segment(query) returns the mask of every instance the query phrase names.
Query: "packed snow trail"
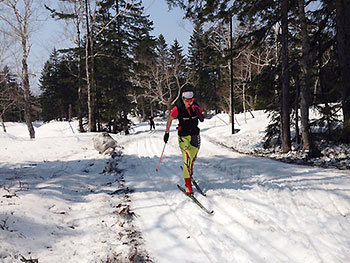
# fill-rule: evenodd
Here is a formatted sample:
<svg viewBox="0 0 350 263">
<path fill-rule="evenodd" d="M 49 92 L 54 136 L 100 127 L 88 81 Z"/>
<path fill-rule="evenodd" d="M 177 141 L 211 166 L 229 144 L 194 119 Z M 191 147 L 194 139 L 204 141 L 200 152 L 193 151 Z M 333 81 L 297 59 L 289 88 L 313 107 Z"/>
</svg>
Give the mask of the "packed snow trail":
<svg viewBox="0 0 350 263">
<path fill-rule="evenodd" d="M 117 173 L 103 173 L 107 161 L 106 157 L 99 154 L 92 146 L 93 133 L 73 133 L 67 122 L 51 122 L 35 126 L 37 139 L 29 139 L 26 124 L 16 123 L 8 123 L 8 133 L 0 132 L 0 263 L 27 262 L 77 262 L 81 263 L 102 262 L 125 262 L 125 258 L 129 258 L 137 252 L 137 256 L 147 259 L 147 255 L 143 250 L 137 230 L 133 225 L 132 219 L 126 218 L 129 198 L 124 193 L 122 175 Z"/>
<path fill-rule="evenodd" d="M 174 122 L 159 172 L 155 172 L 162 148 L 165 122 L 158 121 L 157 130 L 149 133 L 147 123 L 138 124 L 130 135 L 113 135 L 125 148 L 118 166 L 122 173 L 110 174 L 101 172 L 109 158 L 99 155 L 92 143 L 93 133 L 73 133 L 67 122 L 52 122 L 36 126 L 36 140 L 29 140 L 26 124 L 8 123 L 8 134 L 0 133 L 0 248 L 0 262 L 11 263 L 23 256 L 27 259 L 37 259 L 41 262 L 111 262 L 125 262 L 136 252 L 145 258 L 161 263 L 174 262 L 257 262 L 307 262 L 346 263 L 350 261 L 350 172 L 293 165 L 262 158 L 255 158 L 234 153 L 218 144 L 237 145 L 251 149 L 261 140 L 260 136 L 266 124 L 261 116 L 242 126 L 239 134 L 231 135 L 228 128 L 213 118 L 201 124 L 202 144 L 194 171 L 195 178 L 208 196 L 196 195 L 203 205 L 216 211 L 214 215 L 207 215 L 177 189 L 176 184 L 184 185 L 183 177 L 180 167 L 183 161 L 178 145 Z M 135 216 L 130 223 L 125 222 L 125 216 L 121 213 L 129 201 Z M 124 191 L 125 184 L 136 192 Z M 140 241 L 136 247 L 130 245 L 136 240 Z M 139 231 L 143 239 L 138 238 Z"/>
<path fill-rule="evenodd" d="M 133 135 L 118 138 L 125 148 L 123 160 L 119 167 L 124 170 L 128 186 L 136 190 L 131 196 L 134 211 L 138 216 L 137 220 L 146 241 L 147 249 L 157 262 L 320 262 L 346 262 L 350 259 L 348 230 L 350 226 L 349 217 L 350 176 L 347 171 L 332 171 L 310 167 L 290 165 L 267 159 L 250 157 L 238 154 L 212 143 L 202 135 L 202 144 L 194 170 L 194 176 L 208 196 L 195 195 L 205 206 L 216 211 L 213 216 L 208 216 L 178 190 L 176 184 L 183 185 L 182 173 L 179 168 L 183 163 L 182 155 L 178 147 L 176 131 L 173 127 L 158 174 L 156 170 L 163 144 L 164 128 L 159 128 L 154 132 L 149 132 L 146 125 L 139 125 Z"/>
</svg>

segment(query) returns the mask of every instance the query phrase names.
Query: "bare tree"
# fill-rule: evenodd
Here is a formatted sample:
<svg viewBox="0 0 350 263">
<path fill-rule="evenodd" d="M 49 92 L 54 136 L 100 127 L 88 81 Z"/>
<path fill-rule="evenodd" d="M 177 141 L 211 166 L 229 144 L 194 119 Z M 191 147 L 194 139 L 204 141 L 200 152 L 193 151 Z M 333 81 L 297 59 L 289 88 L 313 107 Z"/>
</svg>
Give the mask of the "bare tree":
<svg viewBox="0 0 350 263">
<path fill-rule="evenodd" d="M 233 58 L 234 70 L 234 79 L 235 99 L 241 100 L 243 108 L 245 121 L 246 121 L 246 113 L 248 110 L 253 117 L 251 110 L 253 98 L 249 98 L 247 94 L 248 84 L 256 74 L 260 74 L 265 67 L 268 66 L 272 59 L 272 50 L 264 45 L 262 45 L 257 49 L 253 49 L 251 45 L 248 45 L 241 49 L 239 53 Z M 212 36 L 209 43 L 223 58 L 227 53 L 227 51 L 230 47 L 230 35 L 228 29 L 224 23 L 219 23 L 217 26 L 212 28 Z M 230 75 L 230 62 L 228 59 L 227 63 L 221 66 L 226 83 L 229 83 Z M 235 33 L 243 32 L 244 34 L 250 29 L 248 28 L 236 27 Z M 230 96 L 229 92 L 225 92 L 223 95 L 226 101 L 230 104 Z M 237 41 L 238 37 L 234 37 L 234 40 Z"/>
<path fill-rule="evenodd" d="M 0 68 L 1 70 L 4 66 L 4 61 L 10 56 L 9 52 L 7 52 L 9 48 L 10 48 L 13 43 L 13 41 L 12 39 L 7 37 L 3 30 L 0 30 Z"/>
<path fill-rule="evenodd" d="M 88 106 L 88 120 L 89 126 L 88 131 L 91 132 L 96 131 L 95 105 L 95 92 L 94 69 L 94 39 L 95 41 L 94 34 L 95 34 L 94 30 L 94 26 L 96 19 L 96 10 L 97 4 L 95 2 L 92 8 L 90 1 L 85 1 L 80 0 L 81 8 L 83 11 L 83 16 L 85 20 L 85 25 L 83 28 L 85 32 L 86 39 L 85 56 L 86 82 L 87 82 Z"/>
<path fill-rule="evenodd" d="M 149 100 L 151 104 L 155 102 L 162 105 L 166 106 L 167 109 L 170 110 L 171 106 L 176 102 L 181 94 L 181 89 L 186 85 L 192 82 L 193 78 L 192 74 L 188 71 L 184 72 L 184 69 L 181 61 L 175 58 L 173 61 L 170 61 L 168 57 L 163 56 L 153 60 L 148 66 L 149 68 L 149 77 L 141 80 L 141 86 L 145 88 L 144 96 Z"/>
<path fill-rule="evenodd" d="M 30 89 L 28 65 L 28 57 L 31 49 L 30 38 L 34 28 L 32 26 L 38 18 L 37 13 L 38 10 L 34 4 L 34 0 L 4 0 L 0 2 L 0 21 L 5 26 L 0 29 L 10 37 L 20 43 L 22 52 L 21 75 L 21 81 L 24 97 L 24 116 L 29 132 L 30 137 L 31 139 L 35 138 L 35 132 L 32 124 L 31 115 L 32 110 L 31 108 Z"/>
</svg>

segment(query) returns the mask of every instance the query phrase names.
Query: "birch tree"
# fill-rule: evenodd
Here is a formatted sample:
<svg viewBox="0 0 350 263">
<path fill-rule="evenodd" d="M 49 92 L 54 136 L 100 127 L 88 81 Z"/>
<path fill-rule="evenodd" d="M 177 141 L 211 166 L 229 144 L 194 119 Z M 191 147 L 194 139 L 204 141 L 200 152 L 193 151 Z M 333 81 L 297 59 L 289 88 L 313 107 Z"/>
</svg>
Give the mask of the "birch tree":
<svg viewBox="0 0 350 263">
<path fill-rule="evenodd" d="M 61 1 L 63 2 L 61 7 L 62 11 L 58 11 L 49 7 L 45 5 L 46 9 L 47 9 L 51 12 L 51 16 L 59 19 L 63 19 L 66 23 L 67 27 L 69 28 L 71 23 L 73 23 L 73 33 L 72 42 L 77 46 L 78 52 L 77 70 L 77 74 L 76 78 L 78 79 L 78 99 L 77 108 L 79 124 L 79 131 L 82 132 L 84 131 L 83 122 L 83 93 L 84 85 L 82 77 L 82 54 L 80 51 L 82 47 L 81 35 L 82 25 L 84 24 L 83 13 L 83 6 L 81 0 L 70 0 L 66 1 Z"/>
<path fill-rule="evenodd" d="M 31 49 L 30 38 L 33 32 L 33 26 L 38 20 L 38 9 L 33 0 L 4 0 L 0 2 L 0 20 L 2 25 L 0 30 L 20 44 L 22 52 L 21 71 L 21 81 L 24 97 L 24 116 L 31 140 L 35 138 L 35 132 L 32 123 L 31 115 L 32 109 L 30 94 L 31 96 L 29 79 L 28 58 Z"/>
<path fill-rule="evenodd" d="M 155 102 L 166 107 L 169 111 L 172 105 L 176 102 L 181 95 L 181 90 L 185 85 L 190 84 L 193 78 L 186 68 L 186 62 L 182 52 L 182 48 L 176 40 L 174 41 L 173 45 L 169 48 L 165 40 L 163 35 L 160 35 L 157 41 L 156 56 L 148 66 L 149 68 L 149 73 L 150 77 L 143 80 L 142 84 L 146 89 L 145 98 L 149 100 L 151 104 Z"/>
<path fill-rule="evenodd" d="M 254 100 L 248 93 L 249 88 L 251 88 L 251 82 L 254 76 L 261 73 L 264 68 L 268 66 L 272 59 L 272 49 L 268 47 L 264 42 L 259 47 L 254 49 L 251 44 L 239 49 L 236 56 L 233 57 L 234 71 L 234 81 L 235 99 L 240 100 L 242 104 L 245 122 L 246 122 L 246 112 L 249 111 L 253 118 L 251 110 L 253 107 Z M 212 32 L 209 44 L 219 53 L 222 58 L 226 56 L 230 46 L 230 35 L 227 26 L 223 23 L 219 23 L 217 27 L 213 27 L 209 30 Z M 245 34 L 250 28 L 238 27 L 234 31 L 234 42 L 233 46 L 239 46 L 238 40 L 241 34 Z M 230 69 L 230 61 L 228 61 L 224 64 L 220 65 L 222 69 L 225 80 L 226 86 L 228 86 L 230 75 L 229 73 Z M 230 95 L 227 91 L 223 94 L 228 102 L 230 99 Z"/>
</svg>

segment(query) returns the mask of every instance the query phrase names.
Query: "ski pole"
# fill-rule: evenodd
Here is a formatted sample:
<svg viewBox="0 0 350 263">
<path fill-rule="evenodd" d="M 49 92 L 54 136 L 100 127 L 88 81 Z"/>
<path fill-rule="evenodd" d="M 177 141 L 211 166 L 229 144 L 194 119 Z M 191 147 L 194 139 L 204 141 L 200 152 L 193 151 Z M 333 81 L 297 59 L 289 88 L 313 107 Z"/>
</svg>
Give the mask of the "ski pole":
<svg viewBox="0 0 350 263">
<path fill-rule="evenodd" d="M 165 143 L 162 151 L 158 165 L 156 169 L 157 173 L 158 172 L 160 165 L 164 152 L 166 144 L 167 143 Z"/>
</svg>

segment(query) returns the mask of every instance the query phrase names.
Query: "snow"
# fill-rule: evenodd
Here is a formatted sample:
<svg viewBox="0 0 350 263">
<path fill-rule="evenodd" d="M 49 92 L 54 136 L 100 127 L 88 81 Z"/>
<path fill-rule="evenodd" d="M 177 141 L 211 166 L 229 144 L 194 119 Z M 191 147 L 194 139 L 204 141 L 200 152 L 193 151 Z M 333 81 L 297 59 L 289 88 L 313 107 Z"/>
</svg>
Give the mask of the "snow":
<svg viewBox="0 0 350 263">
<path fill-rule="evenodd" d="M 194 176 L 208 196 L 204 197 L 195 192 L 195 196 L 208 208 L 215 211 L 213 215 L 206 214 L 177 188 L 176 184 L 184 185 L 181 169 L 183 161 L 177 142 L 176 125 L 174 121 L 159 170 L 155 172 L 164 144 L 162 140 L 165 129 L 165 120 L 156 119 L 156 130 L 151 132 L 147 123 L 137 124 L 129 135 L 110 135 L 123 147 L 122 154 L 113 159 L 109 156 L 101 155 L 94 149 L 92 139 L 97 133 L 77 133 L 77 122 L 65 122 L 35 123 L 36 138 L 31 141 L 25 123 L 6 123 L 7 133 L 0 131 L 0 262 L 51 262 L 201 262 L 260 262 L 350 262 L 350 173 L 348 169 L 341 170 L 292 164 L 241 153 L 255 153 L 261 147 L 264 130 L 268 123 L 267 115 L 261 111 L 253 112 L 255 119 L 249 113 L 245 122 L 242 114 L 237 114 L 235 128 L 241 130 L 232 136 L 227 114 L 220 114 L 200 123 L 202 143 L 194 169 Z M 117 169 L 112 172 L 104 172 L 110 162 L 117 162 Z M 240 153 L 235 152 L 231 148 L 239 149 Z"/>
</svg>

